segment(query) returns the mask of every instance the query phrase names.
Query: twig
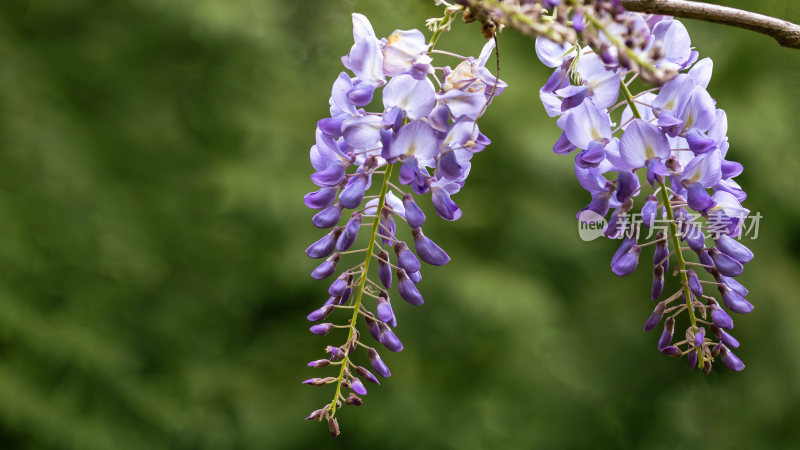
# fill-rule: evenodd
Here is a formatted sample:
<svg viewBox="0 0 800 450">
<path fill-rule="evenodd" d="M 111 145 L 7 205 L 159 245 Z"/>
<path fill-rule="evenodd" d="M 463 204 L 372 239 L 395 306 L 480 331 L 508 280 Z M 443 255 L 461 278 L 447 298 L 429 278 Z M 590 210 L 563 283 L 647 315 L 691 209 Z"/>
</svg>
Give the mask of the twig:
<svg viewBox="0 0 800 450">
<path fill-rule="evenodd" d="M 623 7 L 629 11 L 656 14 L 669 15 L 684 18 L 695 19 L 732 26 L 749 30 L 764 34 L 773 38 L 782 46 L 796 49 L 800 49 L 800 25 L 780 19 L 760 14 L 729 7 L 699 2 L 682 0 L 622 0 Z"/>
</svg>

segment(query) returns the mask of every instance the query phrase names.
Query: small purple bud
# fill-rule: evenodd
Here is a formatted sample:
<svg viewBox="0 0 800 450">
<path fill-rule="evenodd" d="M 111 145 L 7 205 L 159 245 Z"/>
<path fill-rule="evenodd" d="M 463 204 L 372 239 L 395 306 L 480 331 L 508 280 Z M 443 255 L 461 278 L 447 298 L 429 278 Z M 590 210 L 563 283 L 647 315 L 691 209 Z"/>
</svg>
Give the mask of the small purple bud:
<svg viewBox="0 0 800 450">
<path fill-rule="evenodd" d="M 311 181 L 318 186 L 323 187 L 335 187 L 341 183 L 345 176 L 345 166 L 338 164 L 331 164 L 330 166 L 323 170 L 316 172 L 311 175 Z"/>
<path fill-rule="evenodd" d="M 348 397 L 344 400 L 345 403 L 352 406 L 361 406 L 362 404 L 362 399 L 357 396 L 353 393 L 351 392 Z"/>
<path fill-rule="evenodd" d="M 405 217 L 408 223 L 411 228 L 420 228 L 426 219 L 425 215 L 416 203 L 415 203 L 411 194 L 406 194 L 403 198 L 403 203 L 405 210 Z"/>
<path fill-rule="evenodd" d="M 575 11 L 572 18 L 573 26 L 574 30 L 579 33 L 584 31 L 586 27 L 584 20 L 584 12 L 581 8 Z"/>
<path fill-rule="evenodd" d="M 339 236 L 342 232 L 342 227 L 337 227 L 314 243 L 309 246 L 306 250 L 307 255 L 312 258 L 317 259 L 326 257 L 332 253 L 335 247 L 336 241 Z"/>
<path fill-rule="evenodd" d="M 641 249 L 638 245 L 634 245 L 626 254 L 619 258 L 613 266 L 612 271 L 619 276 L 625 276 L 631 274 L 636 269 Z"/>
<path fill-rule="evenodd" d="M 687 355 L 687 361 L 690 368 L 694 369 L 697 364 L 698 358 L 697 352 L 695 350 L 691 350 Z"/>
<path fill-rule="evenodd" d="M 303 381 L 302 384 L 307 384 L 315 386 L 322 386 L 330 383 L 336 381 L 336 378 L 332 377 L 327 377 L 323 378 L 314 378 L 308 379 Z"/>
<path fill-rule="evenodd" d="M 330 332 L 334 327 L 333 323 L 324 323 L 320 324 L 317 324 L 310 327 L 310 331 L 314 334 L 319 335 L 324 335 Z"/>
<path fill-rule="evenodd" d="M 731 351 L 723 344 L 720 349 L 720 353 L 722 357 L 724 364 L 730 369 L 734 371 L 742 371 L 745 367 L 744 363 Z"/>
<path fill-rule="evenodd" d="M 734 291 L 723 288 L 722 290 L 721 288 L 723 301 L 726 307 L 737 314 L 749 314 L 755 307 L 743 297 Z"/>
<path fill-rule="evenodd" d="M 323 209 L 332 205 L 336 198 L 336 193 L 338 192 L 338 188 L 334 187 L 325 187 L 317 191 L 304 195 L 304 201 L 305 205 L 312 209 Z"/>
<path fill-rule="evenodd" d="M 717 281 L 724 284 L 729 288 L 743 297 L 747 296 L 749 292 L 743 285 L 733 278 L 724 276 L 718 273 Z"/>
<path fill-rule="evenodd" d="M 660 350 L 664 355 L 668 356 L 677 357 L 681 356 L 682 352 L 681 351 L 678 347 L 672 345 L 664 347 Z"/>
<path fill-rule="evenodd" d="M 403 269 L 398 269 L 397 273 L 398 277 L 398 289 L 401 297 L 409 303 L 416 306 L 423 304 L 424 300 L 412 280 L 411 280 Z"/>
<path fill-rule="evenodd" d="M 349 288 L 346 288 L 342 295 L 336 304 L 338 305 L 342 305 L 347 303 L 352 293 L 352 288 L 348 287 Z M 348 283 L 348 284 L 352 283 L 352 278 L 349 278 Z"/>
<path fill-rule="evenodd" d="M 732 318 L 722 308 L 715 304 L 711 304 L 711 315 L 713 324 L 721 328 L 732 329 L 734 326 Z"/>
<path fill-rule="evenodd" d="M 415 248 L 421 260 L 429 264 L 437 266 L 442 266 L 448 263 L 450 259 L 446 252 L 423 234 L 421 229 L 417 228 L 412 230 L 415 243 Z M 413 270 L 409 270 L 409 273 L 418 272 Z"/>
<path fill-rule="evenodd" d="M 394 251 L 397 256 L 398 266 L 405 270 L 407 272 L 416 272 L 420 270 L 421 266 L 419 261 L 415 255 L 409 249 L 407 245 L 403 242 L 399 242 L 394 245 Z"/>
<path fill-rule="evenodd" d="M 751 250 L 737 240 L 727 235 L 720 235 L 716 240 L 716 245 L 718 249 L 735 260 L 743 264 L 749 262 L 754 256 Z"/>
<path fill-rule="evenodd" d="M 345 251 L 352 246 L 356 239 L 361 226 L 363 217 L 361 213 L 354 213 L 336 242 L 336 249 L 340 251 Z"/>
<path fill-rule="evenodd" d="M 699 280 L 695 271 L 691 269 L 687 271 L 688 283 L 691 290 L 696 297 L 701 298 L 703 295 L 703 290 L 702 285 Z"/>
<path fill-rule="evenodd" d="M 700 327 L 694 336 L 694 345 L 699 348 L 702 347 L 703 342 L 704 342 L 706 330 L 702 327 Z"/>
<path fill-rule="evenodd" d="M 421 274 L 419 271 L 417 272 L 408 273 L 409 278 L 411 279 L 414 284 L 418 284 L 421 280 L 422 279 Z"/>
<path fill-rule="evenodd" d="M 377 321 L 373 318 L 369 316 L 365 316 L 365 320 L 367 323 L 368 330 L 370 334 L 375 340 L 380 342 L 381 337 L 380 334 L 380 327 Z"/>
<path fill-rule="evenodd" d="M 380 320 L 387 323 L 393 321 L 394 315 L 389 301 L 388 294 L 382 291 L 377 300 L 377 306 L 376 310 L 377 316 Z"/>
<path fill-rule="evenodd" d="M 646 322 L 644 326 L 644 331 L 646 332 L 651 330 L 657 326 L 660 322 L 663 316 L 665 308 L 665 302 L 659 302 L 651 315 Z"/>
<path fill-rule="evenodd" d="M 357 394 L 362 395 L 366 395 L 367 391 L 365 387 L 362 383 L 358 378 L 353 378 L 350 382 L 350 388 Z"/>
<path fill-rule="evenodd" d="M 403 348 L 402 342 L 399 340 L 392 330 L 385 325 L 386 324 L 381 323 L 380 332 L 380 341 L 385 347 L 391 351 L 396 352 L 400 352 Z"/>
<path fill-rule="evenodd" d="M 743 270 L 742 264 L 729 256 L 712 247 L 708 251 L 709 255 L 718 271 L 723 275 L 731 277 L 735 277 L 741 274 Z"/>
<path fill-rule="evenodd" d="M 322 416 L 322 415 L 325 411 L 325 408 L 321 408 L 314 411 L 305 418 L 305 420 L 309 420 L 316 419 Z"/>
<path fill-rule="evenodd" d="M 330 365 L 330 361 L 327 359 L 322 359 L 318 360 L 312 361 L 308 363 L 308 367 L 326 367 Z"/>
<path fill-rule="evenodd" d="M 330 433 L 334 438 L 338 436 L 340 433 L 340 431 L 337 419 L 333 417 L 330 417 L 326 420 L 328 420 L 328 424 Z"/>
<path fill-rule="evenodd" d="M 347 287 L 348 283 L 348 279 L 349 273 L 345 272 L 336 279 L 330 286 L 328 292 L 331 296 L 336 297 L 340 297 L 344 292 Z"/>
<path fill-rule="evenodd" d="M 336 359 L 344 358 L 345 354 L 343 350 L 339 347 L 327 346 L 325 350 L 325 351 L 331 355 L 331 358 L 338 358 Z"/>
<path fill-rule="evenodd" d="M 654 268 L 653 281 L 651 291 L 651 300 L 656 301 L 661 295 L 663 291 L 664 283 L 664 271 L 663 266 L 659 265 Z"/>
<path fill-rule="evenodd" d="M 324 279 L 332 275 L 335 270 L 340 257 L 338 253 L 337 253 L 322 263 L 311 273 L 311 277 L 320 280 Z"/>
<path fill-rule="evenodd" d="M 654 251 L 653 266 L 661 264 L 665 269 L 669 267 L 669 252 L 668 245 L 663 232 L 659 232 L 657 235 L 657 239 L 665 239 L 658 242 Z"/>
<path fill-rule="evenodd" d="M 701 252 L 705 245 L 705 235 L 699 227 L 693 224 L 687 224 L 689 225 L 687 229 L 684 233 L 685 235 L 685 239 L 690 248 L 696 252 Z"/>
<path fill-rule="evenodd" d="M 636 244 L 636 240 L 632 233 L 631 235 L 626 235 L 622 240 L 620 245 L 611 260 L 611 264 L 612 268 L 621 257 L 628 253 L 631 248 Z"/>
<path fill-rule="evenodd" d="M 735 338 L 724 330 L 712 324 L 711 328 L 715 335 L 720 339 L 722 343 L 731 348 L 737 348 L 741 345 Z"/>
<path fill-rule="evenodd" d="M 661 350 L 667 347 L 671 342 L 673 337 L 674 331 L 675 321 L 673 317 L 668 317 L 665 321 L 663 330 L 658 343 L 658 349 Z"/>
<path fill-rule="evenodd" d="M 379 233 L 384 236 L 393 237 L 396 231 L 396 226 L 393 218 L 391 215 L 384 212 L 381 216 L 379 228 Z M 383 238 L 382 241 L 385 245 L 389 245 L 391 242 L 389 239 Z"/>
<path fill-rule="evenodd" d="M 325 305 L 318 309 L 311 312 L 307 317 L 308 320 L 314 322 L 325 319 L 335 308 L 335 306 L 331 304 Z"/>
<path fill-rule="evenodd" d="M 653 223 L 656 218 L 658 201 L 656 197 L 652 195 L 647 197 L 646 201 L 641 210 L 642 220 L 645 226 L 649 228 L 653 226 Z"/>
<path fill-rule="evenodd" d="M 368 354 L 371 364 L 374 370 L 381 376 L 385 378 L 390 377 L 391 373 L 388 368 L 388 367 L 380 357 L 376 350 L 372 349 L 368 349 Z"/>
<path fill-rule="evenodd" d="M 357 207 L 362 203 L 364 195 L 369 179 L 367 174 L 363 173 L 359 173 L 349 179 L 345 187 L 339 197 L 339 202 L 344 208 L 353 209 Z"/>
<path fill-rule="evenodd" d="M 380 383 L 378 379 L 369 371 L 365 368 L 361 366 L 356 366 L 356 370 L 361 377 L 369 381 L 377 384 L 380 385 Z"/>
<path fill-rule="evenodd" d="M 314 225 L 319 228 L 330 228 L 336 225 L 341 217 L 342 212 L 342 208 L 338 203 L 333 205 L 316 214 L 312 219 Z"/>
<path fill-rule="evenodd" d="M 702 250 L 698 252 L 699 263 L 709 266 L 714 266 L 714 262 L 709 253 L 707 250 Z M 712 269 L 705 268 L 705 270 L 711 272 Z"/>
<path fill-rule="evenodd" d="M 381 250 L 378 257 L 378 263 L 379 279 L 386 289 L 391 288 L 392 282 L 392 272 L 391 267 L 388 263 L 389 259 L 389 255 L 387 251 Z"/>
</svg>

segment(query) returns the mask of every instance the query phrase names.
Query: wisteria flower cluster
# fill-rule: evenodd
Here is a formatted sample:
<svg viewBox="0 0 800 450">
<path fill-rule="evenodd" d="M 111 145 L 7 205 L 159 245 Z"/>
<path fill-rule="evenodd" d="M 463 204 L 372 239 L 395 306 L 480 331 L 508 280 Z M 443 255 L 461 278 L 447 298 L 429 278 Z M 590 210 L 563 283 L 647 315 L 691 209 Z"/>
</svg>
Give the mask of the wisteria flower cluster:
<svg viewBox="0 0 800 450">
<path fill-rule="evenodd" d="M 734 323 L 729 313 L 748 314 L 754 306 L 745 299 L 749 291 L 735 279 L 754 254 L 739 241 L 743 220 L 750 212 L 740 204 L 747 195 L 733 179 L 742 172 L 741 164 L 726 159 L 729 148 L 726 115 L 707 91 L 713 64 L 709 58 L 699 60 L 684 25 L 669 17 L 618 12 L 606 21 L 594 17 L 589 25 L 600 41 L 636 40 L 640 53 L 649 55 L 655 67 L 674 72 L 676 76 L 662 85 L 633 95 L 628 88 L 640 72 L 613 52 L 601 52 L 609 46 L 583 47 L 577 43 L 554 42 L 542 37 L 537 39 L 536 52 L 543 64 L 556 69 L 539 93 L 547 114 L 555 118 L 562 133 L 552 149 L 559 155 L 574 155 L 574 171 L 581 186 L 591 194 L 591 202 L 577 214 L 580 221 L 606 223 L 604 235 L 621 242 L 611 261 L 611 269 L 621 277 L 636 270 L 643 247 L 654 245 L 652 299 L 657 304 L 643 327 L 646 332 L 664 323 L 657 349 L 669 356 L 687 356 L 689 365 L 709 373 L 717 357 L 731 370 L 741 371 L 745 364 L 731 351 L 740 345 L 730 333 Z M 678 291 L 662 297 L 666 276 L 673 268 L 681 283 Z M 677 317 L 685 311 L 689 320 L 684 335 L 674 338 Z M 634 208 L 635 199 L 652 187 L 637 213 Z M 656 239 L 641 244 L 639 238 L 645 234 L 644 226 Z M 721 302 L 708 293 L 709 288 L 718 290 Z M 688 261 L 687 252 L 694 252 L 698 262 Z M 701 279 L 704 271 L 712 280 Z M 575 28 L 581 34 L 584 23 Z"/>
<path fill-rule="evenodd" d="M 404 347 L 394 330 L 398 324 L 388 290 L 395 284 L 400 298 L 413 305 L 423 305 L 423 298 L 417 286 L 421 279 L 421 262 L 440 267 L 449 261 L 449 255 L 422 232 L 426 217 L 414 197 L 429 193 L 436 214 L 447 221 L 457 220 L 463 214 L 451 197 L 462 188 L 469 173 L 473 155 L 483 150 L 490 142 L 478 129 L 476 122 L 493 98 L 502 93 L 506 85 L 484 67 L 496 43 L 489 40 L 477 59 L 444 53 L 462 59 L 454 68 L 432 66 L 432 56 L 436 38 L 451 22 L 452 12 L 432 24 L 435 33 L 429 43 L 420 30 L 398 30 L 379 40 L 366 16 L 353 14 L 354 45 L 341 61 L 354 76 L 343 71 L 334 82 L 330 99 L 330 117 L 317 122 L 316 144 L 311 147 L 312 180 L 320 189 L 305 196 L 305 205 L 319 211 L 312 219 L 315 227 L 331 230 L 305 251 L 312 258 L 324 260 L 310 275 L 319 280 L 330 279 L 349 256 L 361 261 L 337 274 L 328 288 L 328 301 L 307 316 L 314 323 L 309 330 L 319 336 L 344 331 L 343 343 L 325 347 L 326 357 L 309 362 L 310 368 L 336 367 L 335 375 L 306 379 L 305 384 L 334 387 L 333 399 L 306 418 L 327 420 L 332 435 L 339 435 L 337 411 L 343 404 L 359 406 L 366 391 L 365 382 L 379 383 L 378 377 L 390 377 L 390 370 L 375 348 L 362 337 L 358 324 L 365 324 L 368 334 L 390 352 L 400 352 Z M 408 225 L 411 243 L 399 237 L 398 225 Z M 377 105 L 376 96 L 380 96 L 383 109 L 377 113 L 363 108 Z M 358 355 L 369 362 L 371 370 L 355 362 Z"/>
</svg>

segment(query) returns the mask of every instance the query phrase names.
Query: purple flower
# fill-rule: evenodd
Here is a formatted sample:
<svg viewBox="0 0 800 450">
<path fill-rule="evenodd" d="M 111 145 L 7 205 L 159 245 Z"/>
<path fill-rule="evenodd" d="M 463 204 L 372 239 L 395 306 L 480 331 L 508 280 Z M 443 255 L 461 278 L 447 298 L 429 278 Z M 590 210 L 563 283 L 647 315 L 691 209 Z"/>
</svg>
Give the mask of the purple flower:
<svg viewBox="0 0 800 450">
<path fill-rule="evenodd" d="M 663 316 L 665 308 L 665 302 L 659 302 L 651 315 L 646 322 L 644 326 L 644 330 L 645 332 L 649 331 L 657 326 L 660 322 Z"/>
<path fill-rule="evenodd" d="M 415 246 L 417 253 L 422 260 L 429 264 L 437 266 L 442 266 L 448 263 L 450 259 L 446 252 L 423 234 L 421 229 L 417 228 L 413 228 L 412 233 L 414 238 Z M 411 273 L 416 272 L 412 270 Z"/>
</svg>

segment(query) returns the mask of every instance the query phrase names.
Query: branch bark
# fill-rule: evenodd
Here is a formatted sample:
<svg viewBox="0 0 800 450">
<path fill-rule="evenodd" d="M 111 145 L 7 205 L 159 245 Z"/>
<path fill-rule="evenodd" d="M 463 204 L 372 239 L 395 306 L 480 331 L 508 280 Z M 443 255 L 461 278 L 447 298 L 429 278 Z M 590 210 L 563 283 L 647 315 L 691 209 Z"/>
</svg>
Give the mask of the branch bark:
<svg viewBox="0 0 800 450">
<path fill-rule="evenodd" d="M 673 16 L 677 17 L 695 19 L 737 27 L 757 32 L 772 37 L 782 46 L 789 48 L 800 49 L 800 25 L 780 19 L 760 14 L 734 8 L 700 2 L 681 0 L 622 0 L 623 7 L 629 11 Z"/>
</svg>

